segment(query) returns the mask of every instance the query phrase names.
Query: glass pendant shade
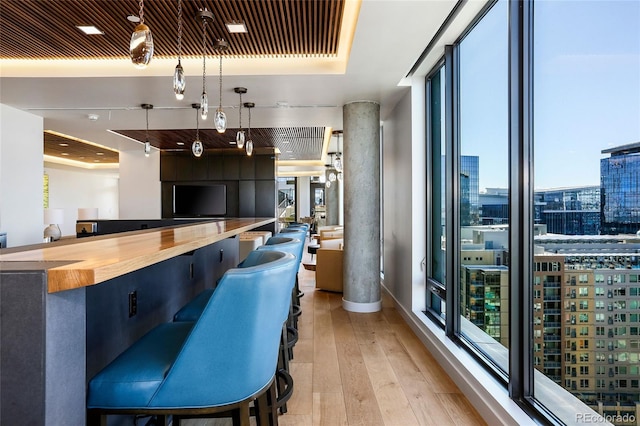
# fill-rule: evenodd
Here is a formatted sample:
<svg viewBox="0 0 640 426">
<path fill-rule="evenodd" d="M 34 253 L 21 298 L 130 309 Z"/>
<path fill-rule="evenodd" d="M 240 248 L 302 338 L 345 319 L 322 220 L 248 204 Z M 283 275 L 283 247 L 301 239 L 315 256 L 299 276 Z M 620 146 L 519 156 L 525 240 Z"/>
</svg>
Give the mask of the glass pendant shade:
<svg viewBox="0 0 640 426">
<path fill-rule="evenodd" d="M 201 103 L 201 118 L 206 121 L 208 114 L 208 97 L 206 92 L 202 92 Z"/>
<path fill-rule="evenodd" d="M 245 149 L 246 149 L 247 156 L 251 156 L 253 151 L 253 143 L 251 139 L 247 140 L 249 141 L 246 141 L 246 145 Z"/>
<path fill-rule="evenodd" d="M 325 188 L 329 188 L 331 187 L 331 183 L 330 181 L 326 181 L 325 186 L 327 187 Z"/>
<path fill-rule="evenodd" d="M 203 146 L 202 142 L 198 139 L 196 139 L 192 144 L 191 148 L 192 152 L 195 157 L 201 157 L 201 156 L 203 152 Z"/>
<path fill-rule="evenodd" d="M 216 111 L 214 118 L 214 124 L 216 129 L 219 133 L 223 133 L 226 131 L 227 121 L 226 115 L 222 109 L 219 107 Z"/>
<path fill-rule="evenodd" d="M 184 97 L 184 93 L 186 85 L 186 80 L 184 71 L 181 65 L 180 60 L 175 68 L 173 79 L 173 87 L 175 95 L 177 100 L 182 100 Z"/>
<path fill-rule="evenodd" d="M 344 173 L 341 172 L 337 173 L 337 179 L 338 181 L 342 181 L 343 179 L 343 174 Z"/>
<path fill-rule="evenodd" d="M 334 172 L 330 172 L 328 177 L 330 182 L 334 182 L 336 179 L 336 174 Z"/>
<path fill-rule="evenodd" d="M 338 155 L 337 155 L 333 165 L 337 172 L 341 172 L 343 167 L 342 166 L 342 161 L 340 156 Z"/>
<path fill-rule="evenodd" d="M 144 145 L 144 153 L 146 157 L 149 157 L 151 150 L 151 146 L 149 141 L 147 140 Z"/>
<path fill-rule="evenodd" d="M 152 34 L 148 26 L 142 23 L 136 26 L 131 38 L 130 45 L 130 55 L 132 62 L 136 68 L 143 69 L 150 63 L 153 55 L 154 47 Z"/>
<path fill-rule="evenodd" d="M 236 141 L 237 147 L 241 149 L 244 147 L 245 143 L 245 134 L 243 130 L 239 130 L 237 133 L 236 137 Z"/>
</svg>

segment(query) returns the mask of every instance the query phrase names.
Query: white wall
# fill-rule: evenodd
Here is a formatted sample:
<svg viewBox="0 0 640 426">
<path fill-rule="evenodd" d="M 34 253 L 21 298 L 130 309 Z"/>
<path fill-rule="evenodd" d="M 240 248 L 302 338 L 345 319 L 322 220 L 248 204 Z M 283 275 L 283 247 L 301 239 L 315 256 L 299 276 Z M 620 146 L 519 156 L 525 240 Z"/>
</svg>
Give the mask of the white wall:
<svg viewBox="0 0 640 426">
<path fill-rule="evenodd" d="M 140 149 L 136 151 L 121 151 L 119 158 L 120 163 L 119 170 L 119 193 L 120 197 L 119 208 L 119 219 L 161 219 L 161 193 L 160 170 L 160 155 L 158 150 L 153 149 L 149 157 L 145 157 L 142 144 Z"/>
<path fill-rule="evenodd" d="M 98 208 L 99 219 L 118 219 L 119 205 L 118 170 L 102 171 L 96 171 L 60 165 L 52 163 L 45 163 L 44 171 L 49 177 L 49 208 L 60 208 L 64 210 L 64 223 L 59 225 L 63 236 L 76 236 L 75 226 L 78 208 Z"/>
<path fill-rule="evenodd" d="M 412 240 L 420 236 L 414 232 L 412 225 L 412 202 L 413 190 L 422 188 L 421 182 L 412 182 L 412 133 L 411 94 L 408 92 L 398 103 L 390 116 L 383 119 L 383 182 L 384 248 L 384 285 L 405 308 L 411 309 L 412 256 Z"/>
<path fill-rule="evenodd" d="M 308 217 L 311 215 L 310 210 L 311 209 L 309 199 L 310 201 L 310 184 L 311 178 L 308 176 L 297 177 L 296 187 L 297 189 L 296 200 L 297 218 Z"/>
<path fill-rule="evenodd" d="M 7 242 L 9 247 L 38 243 L 42 242 L 44 229 L 43 190 L 43 118 L 5 105 L 0 104 L 0 231 L 7 233 Z"/>
</svg>

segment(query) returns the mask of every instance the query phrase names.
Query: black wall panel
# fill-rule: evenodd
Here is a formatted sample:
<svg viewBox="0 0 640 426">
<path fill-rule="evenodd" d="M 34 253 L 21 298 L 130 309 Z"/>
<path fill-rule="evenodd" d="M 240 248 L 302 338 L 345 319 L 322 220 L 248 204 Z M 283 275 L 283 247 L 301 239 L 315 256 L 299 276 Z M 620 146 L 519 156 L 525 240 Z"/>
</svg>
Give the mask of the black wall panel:
<svg viewBox="0 0 640 426">
<path fill-rule="evenodd" d="M 214 184 L 224 183 L 227 188 L 227 213 L 225 217 L 276 217 L 277 205 L 276 176 L 276 166 L 274 154 L 246 156 L 242 150 L 225 152 L 206 153 L 200 158 L 196 158 L 185 152 L 162 152 L 160 176 L 162 183 L 161 195 L 162 199 L 162 218 L 173 218 L 173 185 L 179 183 L 200 185 L 209 183 Z"/>
</svg>

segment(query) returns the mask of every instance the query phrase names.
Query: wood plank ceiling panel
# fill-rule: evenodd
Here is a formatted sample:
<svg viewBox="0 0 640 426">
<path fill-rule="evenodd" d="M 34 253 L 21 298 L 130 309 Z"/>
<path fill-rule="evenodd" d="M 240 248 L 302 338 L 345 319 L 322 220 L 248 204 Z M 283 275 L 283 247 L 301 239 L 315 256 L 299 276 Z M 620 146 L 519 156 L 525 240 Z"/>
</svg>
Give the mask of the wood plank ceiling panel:
<svg viewBox="0 0 640 426">
<path fill-rule="evenodd" d="M 279 149 L 281 160 L 293 159 L 298 160 L 317 160 L 321 157 L 326 128 L 322 127 L 281 127 L 277 128 L 251 128 L 251 138 L 256 149 L 265 148 Z M 164 130 L 149 130 L 149 141 L 151 145 L 161 150 L 182 151 L 188 152 L 195 137 L 195 129 L 166 129 Z M 226 132 L 221 134 L 214 129 L 199 129 L 199 136 L 206 150 L 211 149 L 235 149 L 235 135 L 238 128 L 228 128 Z M 143 143 L 146 137 L 146 130 L 115 130 L 114 132 Z M 248 129 L 244 128 L 245 132 L 248 139 Z"/>
<path fill-rule="evenodd" d="M 276 57 L 287 56 L 324 57 L 337 55 L 339 32 L 345 0 L 284 0 L 274 1 L 238 0 L 207 0 L 197 1 L 183 0 L 183 56 L 201 56 L 202 26 L 197 14 L 201 8 L 206 8 L 214 13 L 214 20 L 207 27 L 209 44 L 222 37 L 229 42 L 228 56 L 237 57 L 267 56 Z M 127 15 L 139 15 L 139 3 L 135 0 L 103 0 L 89 1 L 67 0 L 13 0 L 2 2 L 2 18 L 0 22 L 0 58 L 24 59 L 63 58 L 106 59 L 127 57 L 129 40 L 136 24 L 127 20 Z M 177 53 L 177 0 L 156 0 L 144 2 L 144 21 L 150 28 L 154 37 L 154 57 L 175 57 Z M 225 22 L 244 21 L 248 29 L 248 34 L 231 34 L 226 31 Z M 85 36 L 76 25 L 95 25 L 104 35 Z"/>
</svg>

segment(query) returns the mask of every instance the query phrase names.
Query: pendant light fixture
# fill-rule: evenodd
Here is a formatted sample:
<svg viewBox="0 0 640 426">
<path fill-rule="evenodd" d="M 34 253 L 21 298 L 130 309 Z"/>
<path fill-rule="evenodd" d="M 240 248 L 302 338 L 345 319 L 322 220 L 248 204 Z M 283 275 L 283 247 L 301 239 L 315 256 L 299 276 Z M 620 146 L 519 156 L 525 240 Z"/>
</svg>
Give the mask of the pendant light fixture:
<svg viewBox="0 0 640 426">
<path fill-rule="evenodd" d="M 196 111 L 196 136 L 194 141 L 191 147 L 192 154 L 196 157 L 200 157 L 203 153 L 204 149 L 203 145 L 199 137 L 199 110 L 202 105 L 195 103 L 191 105 Z"/>
<path fill-rule="evenodd" d="M 214 124 L 216 129 L 219 133 L 223 133 L 226 131 L 227 121 L 226 115 L 222 108 L 222 54 L 228 47 L 228 43 L 223 39 L 218 39 L 214 45 L 214 48 L 217 52 L 219 56 L 219 106 L 215 113 L 214 120 Z"/>
<path fill-rule="evenodd" d="M 154 49 L 152 34 L 148 26 L 144 24 L 144 0 L 139 0 L 139 15 L 140 23 L 135 28 L 130 41 L 130 45 L 129 49 L 132 62 L 136 68 L 142 69 L 146 68 L 152 58 Z"/>
<path fill-rule="evenodd" d="M 247 156 L 251 156 L 254 148 L 252 139 L 251 138 L 251 110 L 255 105 L 254 103 L 250 102 L 246 102 L 245 104 L 244 102 L 244 107 L 248 109 L 249 113 L 248 123 L 248 138 L 245 143 L 245 148 Z"/>
<path fill-rule="evenodd" d="M 340 146 L 340 139 L 343 132 L 342 130 L 336 130 L 331 133 L 336 136 L 337 140 L 337 151 L 336 156 L 333 162 L 333 166 L 338 173 L 339 171 L 339 173 L 343 171 L 343 165 L 341 157 Z"/>
<path fill-rule="evenodd" d="M 247 93 L 247 89 L 243 87 L 237 87 L 233 90 L 239 94 L 240 99 L 239 108 L 239 129 L 236 136 L 236 140 L 237 148 L 244 149 L 245 139 L 245 133 L 242 128 L 242 109 L 243 105 L 242 100 L 242 95 Z"/>
<path fill-rule="evenodd" d="M 151 145 L 149 139 L 149 110 L 153 108 L 153 105 L 149 104 L 141 104 L 141 108 L 145 110 L 146 114 L 146 129 L 145 138 L 144 149 L 144 153 L 146 157 L 149 157 L 151 150 Z"/>
<path fill-rule="evenodd" d="M 213 21 L 213 14 L 205 8 L 204 10 L 200 10 L 197 16 L 202 22 L 202 48 L 203 68 L 202 91 L 200 107 L 201 118 L 206 121 L 208 114 L 208 97 L 206 91 L 206 30 L 208 22 Z"/>
<path fill-rule="evenodd" d="M 178 63 L 175 69 L 173 79 L 173 89 L 177 100 L 182 100 L 184 97 L 184 93 L 186 85 L 186 80 L 185 76 L 184 71 L 181 65 L 181 56 L 182 26 L 182 0 L 178 0 L 178 34 L 177 38 L 178 52 Z"/>
</svg>

